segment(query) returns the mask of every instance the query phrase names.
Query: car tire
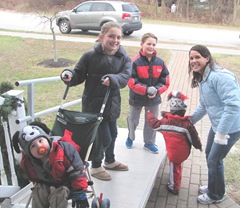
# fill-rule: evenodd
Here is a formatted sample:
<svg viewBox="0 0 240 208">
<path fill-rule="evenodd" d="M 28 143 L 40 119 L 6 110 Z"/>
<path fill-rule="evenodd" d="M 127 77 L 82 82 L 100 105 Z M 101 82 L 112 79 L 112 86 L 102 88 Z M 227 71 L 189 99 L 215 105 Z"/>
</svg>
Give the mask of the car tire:
<svg viewBox="0 0 240 208">
<path fill-rule="evenodd" d="M 65 34 L 69 34 L 71 31 L 71 27 L 68 21 L 66 20 L 61 20 L 59 24 L 59 29 L 61 33 Z"/>
<path fill-rule="evenodd" d="M 123 32 L 124 36 L 129 36 L 134 32 L 132 31 L 127 31 Z"/>
</svg>

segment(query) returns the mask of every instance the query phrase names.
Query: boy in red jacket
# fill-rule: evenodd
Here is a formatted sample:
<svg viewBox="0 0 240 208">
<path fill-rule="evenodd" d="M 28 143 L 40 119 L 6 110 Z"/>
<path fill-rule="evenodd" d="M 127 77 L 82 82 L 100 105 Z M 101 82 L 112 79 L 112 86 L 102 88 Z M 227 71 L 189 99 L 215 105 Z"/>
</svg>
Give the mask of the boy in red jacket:
<svg viewBox="0 0 240 208">
<path fill-rule="evenodd" d="M 176 195 L 179 193 L 182 175 L 182 163 L 187 159 L 190 154 L 192 144 L 196 149 L 200 149 L 202 152 L 202 145 L 200 139 L 196 130 L 192 123 L 188 120 L 189 116 L 184 116 L 186 112 L 187 105 L 186 103 L 187 97 L 180 92 L 173 91 L 169 93 L 168 98 L 169 103 L 170 107 L 170 112 L 162 112 L 162 119 L 158 120 L 149 110 L 147 113 L 147 119 L 149 123 L 150 127 L 162 133 L 165 141 L 167 153 L 170 163 L 170 175 L 169 182 L 166 187 L 168 191 Z"/>
</svg>

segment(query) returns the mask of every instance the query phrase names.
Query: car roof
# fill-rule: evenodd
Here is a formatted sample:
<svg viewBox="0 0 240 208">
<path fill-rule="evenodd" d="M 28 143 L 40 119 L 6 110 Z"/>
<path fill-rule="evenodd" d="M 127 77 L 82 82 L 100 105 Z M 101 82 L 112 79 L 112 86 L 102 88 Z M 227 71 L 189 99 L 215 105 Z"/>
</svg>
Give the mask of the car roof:
<svg viewBox="0 0 240 208">
<path fill-rule="evenodd" d="M 116 1 L 102 0 L 98 0 L 94 1 L 96 0 L 92 0 L 90 1 L 86 1 L 81 3 L 94 2 L 104 2 L 115 3 L 128 4 L 134 4 L 136 3 L 128 2 L 120 1 Z"/>
</svg>

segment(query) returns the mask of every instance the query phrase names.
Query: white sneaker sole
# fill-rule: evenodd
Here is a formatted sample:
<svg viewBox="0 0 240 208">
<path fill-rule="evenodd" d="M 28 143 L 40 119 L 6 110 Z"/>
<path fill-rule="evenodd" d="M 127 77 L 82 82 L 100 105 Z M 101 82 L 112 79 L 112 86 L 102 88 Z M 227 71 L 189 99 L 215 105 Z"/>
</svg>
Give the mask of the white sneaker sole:
<svg viewBox="0 0 240 208">
<path fill-rule="evenodd" d="M 197 198 L 197 201 L 201 204 L 207 205 L 211 204 L 218 203 L 222 202 L 224 199 L 224 198 L 220 200 L 204 201 L 198 199 L 200 198 Z"/>
<path fill-rule="evenodd" d="M 197 201 L 201 204 L 206 205 L 217 203 L 221 203 L 224 199 L 220 199 L 222 200 L 216 200 L 215 202 L 215 200 L 212 202 L 205 202 L 204 200 L 204 202 L 199 200 Z"/>
</svg>

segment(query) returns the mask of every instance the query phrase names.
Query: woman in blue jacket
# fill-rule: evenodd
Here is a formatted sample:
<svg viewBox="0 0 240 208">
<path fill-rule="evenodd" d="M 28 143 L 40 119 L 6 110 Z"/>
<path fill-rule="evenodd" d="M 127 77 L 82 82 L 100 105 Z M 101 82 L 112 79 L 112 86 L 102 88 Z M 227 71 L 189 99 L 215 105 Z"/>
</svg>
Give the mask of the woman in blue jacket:
<svg viewBox="0 0 240 208">
<path fill-rule="evenodd" d="M 190 49 L 189 56 L 189 75 L 192 75 L 191 87 L 199 87 L 199 94 L 200 96 L 199 105 L 190 118 L 193 124 L 197 123 L 201 119 L 207 114 L 211 122 L 211 127 L 209 132 L 205 151 L 208 168 L 208 186 L 200 186 L 199 190 L 202 195 L 198 196 L 198 202 L 202 204 L 209 204 L 223 201 L 225 192 L 224 169 L 223 159 L 224 159 L 232 147 L 238 140 L 240 137 L 240 92 L 237 78 L 234 74 L 217 64 L 213 59 L 209 51 L 205 46 L 199 45 L 195 45 Z"/>
</svg>

